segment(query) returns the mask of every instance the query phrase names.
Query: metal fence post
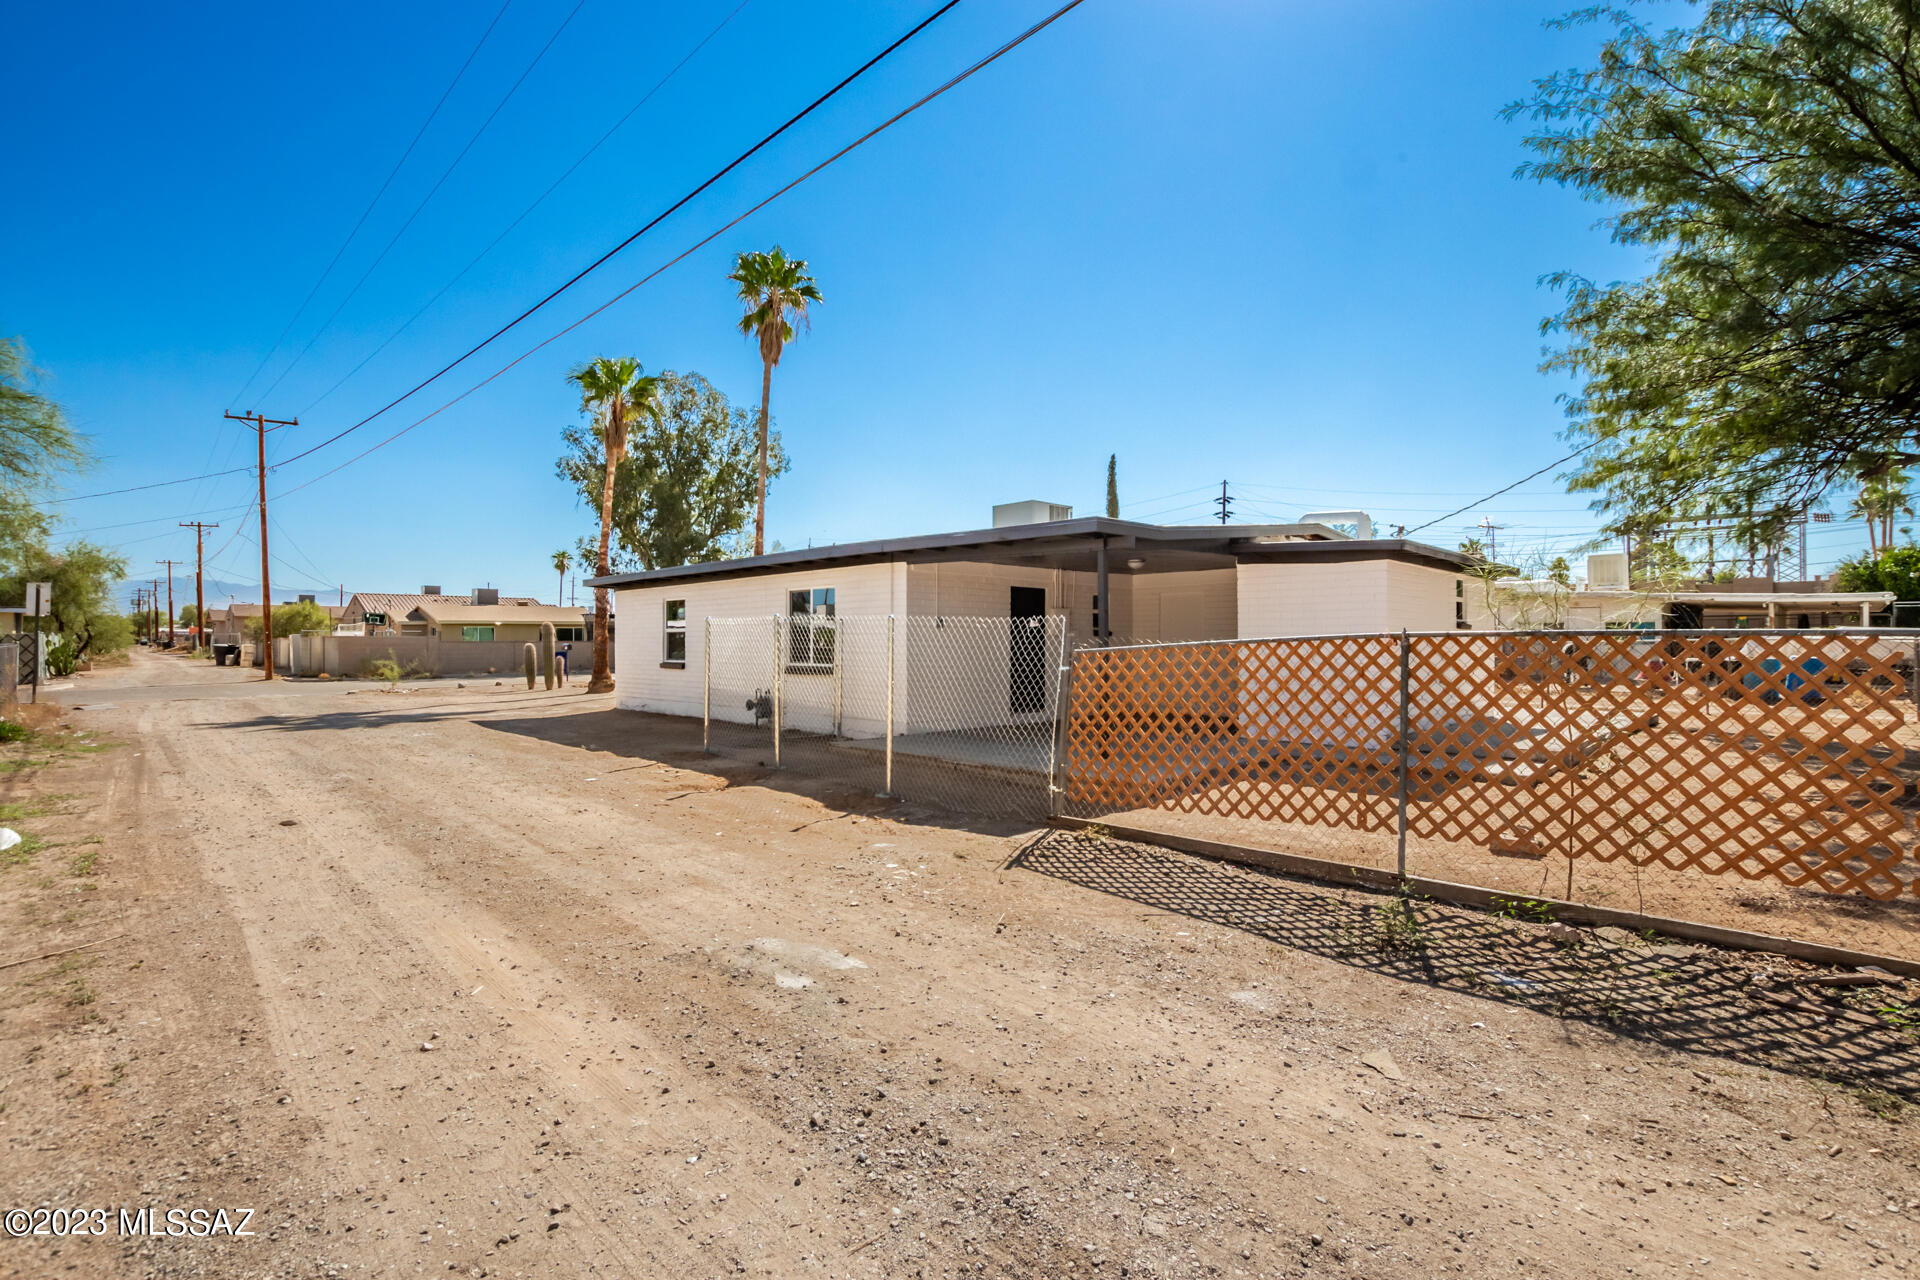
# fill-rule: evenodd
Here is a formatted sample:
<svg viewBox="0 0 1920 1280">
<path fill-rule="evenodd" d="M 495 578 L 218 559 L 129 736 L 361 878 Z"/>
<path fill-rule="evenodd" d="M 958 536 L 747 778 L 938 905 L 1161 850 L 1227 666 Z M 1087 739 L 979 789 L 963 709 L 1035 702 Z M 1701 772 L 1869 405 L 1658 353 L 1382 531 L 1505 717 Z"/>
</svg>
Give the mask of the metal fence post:
<svg viewBox="0 0 1920 1280">
<path fill-rule="evenodd" d="M 712 620 L 710 615 L 704 618 L 703 627 L 703 753 L 710 753 L 711 672 L 711 658 Z"/>
<path fill-rule="evenodd" d="M 885 758 L 883 796 L 891 797 L 893 793 L 892 773 L 895 718 L 895 615 L 887 615 L 886 651 Z"/>
<path fill-rule="evenodd" d="M 844 667 L 844 633 L 841 620 L 837 615 L 832 623 L 832 632 L 835 638 L 833 648 L 833 731 L 835 739 L 843 736 L 842 729 L 843 686 L 842 675 Z"/>
<path fill-rule="evenodd" d="M 1047 777 L 1047 815 L 1051 818 L 1060 815 L 1059 797 L 1063 790 L 1058 785 L 1057 772 L 1064 739 L 1069 730 L 1071 675 L 1071 652 L 1066 641 L 1066 620 L 1063 614 L 1058 620 L 1060 641 L 1057 652 L 1056 667 L 1057 674 L 1054 683 L 1054 703 L 1053 730 L 1049 742 L 1049 763 Z"/>
<path fill-rule="evenodd" d="M 1407 631 L 1403 629 L 1400 646 L 1397 806 L 1397 874 L 1404 885 L 1407 874 L 1408 799 L 1410 740 L 1410 639 Z"/>
<path fill-rule="evenodd" d="M 772 618 L 774 647 L 773 656 L 772 713 L 771 717 L 772 723 L 773 767 L 779 769 L 781 760 L 782 677 L 784 666 L 782 647 L 782 619 L 775 614 Z"/>
</svg>

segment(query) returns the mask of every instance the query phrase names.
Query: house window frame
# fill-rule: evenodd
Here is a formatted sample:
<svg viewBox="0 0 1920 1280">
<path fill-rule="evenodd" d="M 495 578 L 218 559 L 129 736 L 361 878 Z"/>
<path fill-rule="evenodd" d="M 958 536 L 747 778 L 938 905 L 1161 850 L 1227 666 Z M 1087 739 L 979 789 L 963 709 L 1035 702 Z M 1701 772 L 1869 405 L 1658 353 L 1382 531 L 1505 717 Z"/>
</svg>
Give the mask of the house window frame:
<svg viewBox="0 0 1920 1280">
<path fill-rule="evenodd" d="M 461 625 L 461 642 L 492 642 L 495 638 L 496 631 L 494 625 Z M 486 632 L 484 636 L 475 635 L 474 632 Z"/>
<path fill-rule="evenodd" d="M 663 600 L 663 642 L 661 667 L 671 669 L 684 669 L 686 665 L 688 602 L 685 598 Z M 674 656 L 677 647 L 679 657 Z"/>
<path fill-rule="evenodd" d="M 788 589 L 788 613 L 785 673 L 800 675 L 832 675 L 837 663 L 837 591 L 834 586 Z"/>
</svg>

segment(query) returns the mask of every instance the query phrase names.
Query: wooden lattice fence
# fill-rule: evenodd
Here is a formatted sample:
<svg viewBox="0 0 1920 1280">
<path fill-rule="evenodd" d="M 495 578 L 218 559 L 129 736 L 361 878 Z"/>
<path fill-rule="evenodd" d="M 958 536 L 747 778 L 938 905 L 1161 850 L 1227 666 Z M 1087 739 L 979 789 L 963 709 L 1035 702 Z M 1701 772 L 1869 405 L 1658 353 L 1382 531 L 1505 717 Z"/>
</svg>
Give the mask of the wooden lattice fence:
<svg viewBox="0 0 1920 1280">
<path fill-rule="evenodd" d="M 1913 726 L 1911 644 L 1862 633 L 1616 632 L 1324 637 L 1085 650 L 1075 654 L 1065 726 L 1064 799 L 1069 812 L 1089 818 L 1149 808 L 1383 833 L 1397 830 L 1401 786 L 1405 786 L 1408 835 L 1500 849 L 1766 879 L 1883 899 L 1920 892 L 1913 820 L 1916 792 L 1904 742 Z"/>
</svg>

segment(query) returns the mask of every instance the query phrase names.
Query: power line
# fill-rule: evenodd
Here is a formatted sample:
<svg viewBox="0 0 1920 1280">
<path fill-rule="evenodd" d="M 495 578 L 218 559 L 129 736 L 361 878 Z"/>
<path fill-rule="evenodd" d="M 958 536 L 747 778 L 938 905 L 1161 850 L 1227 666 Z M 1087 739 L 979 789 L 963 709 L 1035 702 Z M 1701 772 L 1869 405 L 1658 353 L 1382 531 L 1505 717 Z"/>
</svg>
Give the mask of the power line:
<svg viewBox="0 0 1920 1280">
<path fill-rule="evenodd" d="M 417 145 L 513 1 L 505 0 L 391 170 L 280 334 L 227 407 L 233 409 L 271 359 L 327 279 Z"/>
<path fill-rule="evenodd" d="M 905 44 L 958 4 L 960 0 L 947 0 L 941 6 L 808 105 L 605 253 L 477 344 L 393 400 L 357 422 L 285 461 L 297 461 L 370 423 L 429 386 L 536 313 L 753 156 Z"/>
<path fill-rule="evenodd" d="M 226 475 L 253 472 L 256 468 L 248 466 L 183 478 L 55 499 L 41 500 L 42 505 L 59 505 L 83 500 L 143 491 L 163 487 L 168 487 Z"/>
<path fill-rule="evenodd" d="M 352 300 L 479 140 L 585 4 L 586 0 L 578 1 L 488 115 L 380 252 L 294 358 L 261 394 L 259 399 L 265 399 L 306 355 L 338 316 Z"/>
<path fill-rule="evenodd" d="M 540 350 L 583 325 L 708 244 L 908 116 L 978 73 L 1079 6 L 1085 0 L 1070 0 L 1055 11 L 769 195 L 570 324 L 553 333 L 478 382 L 405 427 L 336 466 L 274 496 L 279 499 L 333 475 L 431 420 L 511 370 Z M 305 453 L 286 460 L 292 463 Z"/>
<path fill-rule="evenodd" d="M 630 108 L 491 241 L 405 321 L 325 391 L 299 412 L 305 415 L 328 398 L 398 338 L 476 266 L 614 135 L 726 26 L 752 0 L 739 0 L 738 4 Z"/>
<path fill-rule="evenodd" d="M 1571 460 L 1600 442 L 1597 438 L 1577 448 L 1567 455 L 1502 488 L 1433 520 L 1407 530 L 1404 536 L 1408 536 L 1466 512 L 1522 485 Z"/>
</svg>

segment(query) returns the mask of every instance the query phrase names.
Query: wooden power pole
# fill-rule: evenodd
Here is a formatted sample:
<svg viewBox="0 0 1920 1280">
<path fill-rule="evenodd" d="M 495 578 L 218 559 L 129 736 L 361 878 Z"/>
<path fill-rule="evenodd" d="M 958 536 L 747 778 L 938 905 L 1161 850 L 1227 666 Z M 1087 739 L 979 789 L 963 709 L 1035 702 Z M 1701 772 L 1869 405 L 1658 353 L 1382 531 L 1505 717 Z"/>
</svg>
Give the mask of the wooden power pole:
<svg viewBox="0 0 1920 1280">
<path fill-rule="evenodd" d="M 159 579 L 150 579 L 152 590 L 148 598 L 149 602 L 151 619 L 150 630 L 150 645 L 158 647 L 159 613 Z"/>
<path fill-rule="evenodd" d="M 269 430 L 298 425 L 298 420 L 270 420 L 258 413 L 236 415 L 228 411 L 224 416 L 229 419 L 248 423 L 256 430 L 258 447 L 257 462 L 258 493 L 257 504 L 259 512 L 262 573 L 262 659 L 263 679 L 270 681 L 275 677 L 274 666 L 268 538 L 268 513 L 265 486 L 266 463 L 264 438 Z"/>
<path fill-rule="evenodd" d="M 168 610 L 167 617 L 169 649 L 176 644 L 175 617 L 173 598 L 173 567 L 177 564 L 182 562 L 167 559 L 159 562 L 167 567 L 167 600 Z"/>
<path fill-rule="evenodd" d="M 216 529 L 220 526 L 216 523 L 190 522 L 180 522 L 181 527 L 193 527 L 196 531 L 196 598 L 195 602 L 196 612 L 195 630 L 196 648 L 204 649 L 206 645 L 207 624 L 206 620 L 203 589 L 204 571 L 204 532 L 208 529 Z"/>
</svg>

